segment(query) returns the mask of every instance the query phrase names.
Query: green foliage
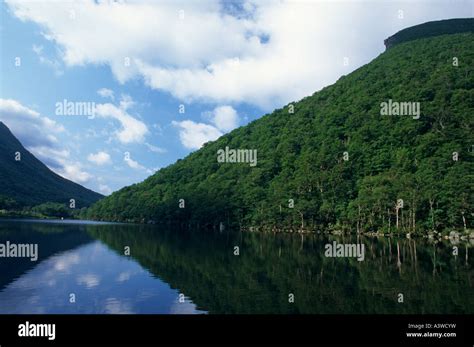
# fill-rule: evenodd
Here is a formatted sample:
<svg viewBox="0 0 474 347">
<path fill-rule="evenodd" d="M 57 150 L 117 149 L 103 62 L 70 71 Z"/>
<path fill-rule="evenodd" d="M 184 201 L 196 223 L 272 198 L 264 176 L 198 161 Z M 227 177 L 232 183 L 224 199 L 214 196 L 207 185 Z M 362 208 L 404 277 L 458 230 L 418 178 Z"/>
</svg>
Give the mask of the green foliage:
<svg viewBox="0 0 474 347">
<path fill-rule="evenodd" d="M 217 227 L 222 223 L 231 227 L 283 230 L 315 230 L 331 228 L 366 231 L 414 232 L 428 229 L 471 228 L 473 199 L 473 156 L 471 147 L 473 142 L 474 87 L 474 33 L 466 33 L 419 39 L 399 44 L 382 54 L 369 64 L 340 79 L 334 84 L 294 104 L 294 115 L 285 106 L 206 145 L 186 158 L 158 172 L 143 182 L 123 189 L 96 203 L 85 213 L 88 218 L 116 221 L 165 223 L 180 227 Z M 237 149 L 257 149 L 259 162 L 254 168 L 244 163 L 217 163 L 217 150 L 227 147 Z M 389 100 L 404 102 L 420 102 L 421 117 L 381 115 L 381 103 Z M 452 66 L 452 56 L 459 57 L 459 66 Z M 179 199 L 185 199 L 185 208 L 179 208 Z M 399 199 L 403 200 L 403 208 L 396 207 Z M 453 160 L 453 151 L 459 154 L 458 161 Z M 350 160 L 343 160 L 344 151 L 348 153 Z M 295 200 L 293 209 L 289 204 L 290 199 Z"/>
<path fill-rule="evenodd" d="M 0 195 L 0 210 L 12 210 L 18 208 L 19 205 L 18 204 L 14 199 L 3 195 Z"/>
<path fill-rule="evenodd" d="M 36 206 L 31 209 L 32 211 L 41 215 L 53 217 L 70 217 L 71 213 L 70 209 L 67 208 L 65 204 L 55 203 L 49 202 L 47 203 L 41 204 Z"/>
</svg>

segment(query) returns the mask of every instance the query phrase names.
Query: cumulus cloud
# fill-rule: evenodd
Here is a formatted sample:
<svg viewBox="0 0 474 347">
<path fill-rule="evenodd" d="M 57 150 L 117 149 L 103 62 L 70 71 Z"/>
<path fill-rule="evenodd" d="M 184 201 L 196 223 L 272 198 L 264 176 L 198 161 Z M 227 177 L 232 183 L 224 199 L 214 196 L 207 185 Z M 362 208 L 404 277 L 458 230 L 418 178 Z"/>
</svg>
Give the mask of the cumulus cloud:
<svg viewBox="0 0 474 347">
<path fill-rule="evenodd" d="M 218 0 L 174 2 L 118 1 L 45 2 L 5 0 L 14 15 L 21 19 L 39 24 L 45 37 L 59 46 L 63 61 L 69 66 L 93 63 L 108 64 L 120 83 L 138 76 L 150 87 L 168 92 L 180 99 L 213 101 L 217 103 L 246 102 L 269 108 L 303 97 L 334 81 L 349 69 L 343 65 L 344 56 L 349 58 L 349 67 L 353 69 L 367 62 L 383 49 L 383 39 L 403 28 L 430 20 L 465 16 L 473 11 L 471 1 L 458 1 L 454 7 L 451 1 L 395 2 L 358 1 L 346 2 L 257 1 L 247 0 L 236 6 Z M 400 9 L 404 14 L 403 20 L 398 17 Z"/>
<path fill-rule="evenodd" d="M 144 167 L 137 162 L 130 158 L 125 158 L 124 160 L 127 164 L 130 167 L 134 169 L 145 169 L 145 167 Z"/>
<path fill-rule="evenodd" d="M 98 95 L 99 95 L 104 98 L 109 98 L 113 100 L 114 98 L 114 94 L 113 90 L 105 88 L 102 88 L 97 91 Z"/>
<path fill-rule="evenodd" d="M 136 161 L 132 159 L 131 158 L 129 153 L 127 151 L 126 154 L 124 157 L 124 161 L 129 167 L 133 169 L 146 171 L 147 173 L 151 173 L 151 170 L 147 169 L 147 168 L 140 164 Z"/>
<path fill-rule="evenodd" d="M 179 137 L 183 146 L 189 149 L 198 149 L 205 143 L 209 141 L 214 141 L 225 133 L 237 127 L 239 122 L 239 117 L 237 111 L 231 106 L 218 106 L 214 110 L 205 112 L 202 115 L 213 124 L 208 124 L 197 122 L 191 120 L 177 121 L 173 121 L 172 124 L 179 129 Z"/>
<path fill-rule="evenodd" d="M 68 179 L 75 182 L 80 183 L 86 183 L 91 180 L 93 176 L 87 172 L 82 169 L 82 164 L 78 162 L 69 163 L 63 162 L 62 168 L 54 170 L 55 172 Z"/>
<path fill-rule="evenodd" d="M 61 149 L 54 147 L 40 146 L 29 148 L 29 149 L 37 158 L 53 170 L 61 170 L 65 164 L 69 161 L 70 157 L 70 151 L 66 149 Z"/>
<path fill-rule="evenodd" d="M 215 127 L 214 126 L 202 123 L 198 123 L 190 120 L 183 121 L 173 121 L 172 124 L 180 129 L 179 134 L 180 140 L 183 145 L 184 146 L 189 149 L 198 149 L 206 142 L 215 140 L 221 136 L 222 136 L 222 132 Z"/>
<path fill-rule="evenodd" d="M 41 161 L 57 174 L 74 182 L 82 184 L 90 182 L 93 177 L 90 173 L 84 170 L 83 166 L 80 162 L 72 160 L 70 157 L 70 151 L 65 149 L 59 149 L 42 146 L 42 147 L 29 148 L 32 153 Z"/>
<path fill-rule="evenodd" d="M 123 95 L 119 106 L 114 105 L 110 103 L 96 105 L 95 112 L 98 117 L 109 118 L 116 120 L 120 123 L 121 128 L 115 132 L 116 137 L 122 144 L 138 143 L 142 143 L 149 132 L 147 125 L 145 123 L 129 114 L 127 111 L 134 103 L 130 96 Z"/>
<path fill-rule="evenodd" d="M 62 132 L 65 130 L 63 126 L 47 117 L 42 116 L 37 112 L 29 108 L 24 106 L 17 101 L 12 99 L 0 99 L 0 121 L 4 122 L 8 127 L 22 143 L 25 147 L 39 147 L 43 146 L 50 147 L 58 143 L 57 134 Z"/>
<path fill-rule="evenodd" d="M 104 195 L 110 195 L 112 193 L 112 189 L 108 186 L 104 184 L 99 184 L 99 191 Z"/>
<path fill-rule="evenodd" d="M 230 131 L 237 127 L 239 122 L 239 118 L 237 112 L 233 107 L 229 106 L 219 106 L 214 109 L 208 116 L 213 124 L 220 130 L 224 132 Z"/>
<path fill-rule="evenodd" d="M 112 163 L 111 162 L 111 158 L 110 156 L 107 152 L 101 151 L 98 152 L 94 154 L 94 153 L 89 154 L 87 158 L 89 161 L 95 163 L 95 164 L 100 166 L 108 164 Z"/>
</svg>

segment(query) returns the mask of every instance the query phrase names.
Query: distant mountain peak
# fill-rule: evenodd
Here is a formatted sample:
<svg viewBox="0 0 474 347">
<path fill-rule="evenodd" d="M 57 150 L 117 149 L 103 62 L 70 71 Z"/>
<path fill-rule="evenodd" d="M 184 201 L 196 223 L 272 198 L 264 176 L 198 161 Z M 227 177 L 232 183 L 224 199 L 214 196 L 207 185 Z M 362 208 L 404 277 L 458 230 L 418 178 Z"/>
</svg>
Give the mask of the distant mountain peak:
<svg viewBox="0 0 474 347">
<path fill-rule="evenodd" d="M 410 41 L 417 39 L 430 37 L 449 34 L 453 34 L 467 32 L 474 32 L 474 18 L 457 18 L 445 20 L 432 21 L 406 28 L 387 38 L 384 42 L 386 49 L 388 49 L 400 43 Z"/>
<path fill-rule="evenodd" d="M 18 203 L 25 206 L 32 206 L 47 202 L 54 202 L 68 204 L 70 199 L 74 199 L 77 208 L 86 207 L 102 198 L 102 195 L 58 175 L 51 170 L 24 147 L 21 143 L 4 123 L 0 121 L 0 195 L 13 199 Z M 17 158 L 16 153 L 19 153 L 21 157 Z"/>
</svg>

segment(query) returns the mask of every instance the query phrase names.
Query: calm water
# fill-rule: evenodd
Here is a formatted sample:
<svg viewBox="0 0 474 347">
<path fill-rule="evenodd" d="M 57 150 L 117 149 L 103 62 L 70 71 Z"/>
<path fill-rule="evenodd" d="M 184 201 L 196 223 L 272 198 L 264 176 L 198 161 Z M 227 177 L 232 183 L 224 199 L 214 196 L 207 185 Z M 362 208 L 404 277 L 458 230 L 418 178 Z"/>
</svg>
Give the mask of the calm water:
<svg viewBox="0 0 474 347">
<path fill-rule="evenodd" d="M 453 244 L 403 239 L 312 236 L 241 233 L 187 233 L 168 231 L 151 226 L 112 224 L 24 221 L 0 221 L 0 243 L 38 243 L 39 256 L 36 262 L 26 258 L 0 258 L 0 313 L 311 313 L 474 313 L 473 244 L 458 243 L 459 256 L 452 256 Z M 348 243 L 362 242 L 365 246 L 365 260 L 360 262 L 353 258 L 329 258 L 324 255 L 325 245 L 334 241 Z M 294 294 L 294 303 L 289 303 L 289 293 Z M 403 294 L 403 303 L 398 303 L 399 293 Z M 235 246 L 239 247 L 240 255 L 234 255 Z M 75 303 L 70 302 L 71 294 L 75 294 Z M 131 255 L 123 254 L 128 246 Z"/>
</svg>

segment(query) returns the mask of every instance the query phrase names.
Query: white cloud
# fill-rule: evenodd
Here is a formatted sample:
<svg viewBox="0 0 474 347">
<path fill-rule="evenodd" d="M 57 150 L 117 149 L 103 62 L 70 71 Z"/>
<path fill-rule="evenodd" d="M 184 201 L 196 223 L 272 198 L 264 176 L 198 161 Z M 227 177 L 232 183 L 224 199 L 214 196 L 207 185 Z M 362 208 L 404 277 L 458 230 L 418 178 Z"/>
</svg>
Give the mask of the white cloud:
<svg viewBox="0 0 474 347">
<path fill-rule="evenodd" d="M 87 159 L 91 162 L 95 163 L 95 164 L 100 166 L 108 164 L 111 164 L 111 158 L 109 154 L 103 151 L 100 151 L 94 154 L 92 153 L 88 155 Z"/>
<path fill-rule="evenodd" d="M 228 2 L 218 0 L 174 2 L 117 1 L 46 2 L 7 0 L 8 6 L 18 18 L 39 24 L 45 37 L 58 45 L 64 62 L 69 66 L 88 64 L 108 64 L 119 81 L 124 82 L 135 77 L 142 77 L 149 87 L 168 92 L 180 99 L 188 101 L 201 100 L 219 103 L 231 103 L 245 102 L 269 108 L 306 96 L 334 81 L 340 76 L 371 60 L 375 55 L 383 51 L 383 39 L 403 28 L 430 20 L 457 17 L 465 17 L 465 13 L 472 13 L 472 1 L 427 1 L 407 2 L 345 1 L 339 2 L 313 1 L 244 1 L 240 10 L 229 11 Z M 343 65 L 344 56 L 349 58 L 349 68 Z M 404 19 L 397 18 L 400 8 L 404 11 Z M 69 18 L 72 10 L 75 19 Z M 125 64 L 129 58 L 130 65 Z"/>
<path fill-rule="evenodd" d="M 145 167 L 141 165 L 136 161 L 128 157 L 125 157 L 124 160 L 127 165 L 131 168 L 139 170 L 148 170 Z"/>
<path fill-rule="evenodd" d="M 206 142 L 215 140 L 221 136 L 222 136 L 222 132 L 218 129 L 211 125 L 206 124 L 202 123 L 197 123 L 193 121 L 188 120 L 178 122 L 173 120 L 172 124 L 180 129 L 179 135 L 181 142 L 186 148 L 191 149 L 197 149 L 201 147 Z"/>
<path fill-rule="evenodd" d="M 152 145 L 148 143 L 145 143 L 146 147 L 152 152 L 162 154 L 167 152 L 166 149 Z"/>
<path fill-rule="evenodd" d="M 239 120 L 238 114 L 234 108 L 230 106 L 219 106 L 214 109 L 210 114 L 211 121 L 220 131 L 226 132 L 232 130 L 238 126 Z"/>
<path fill-rule="evenodd" d="M 84 170 L 81 163 L 70 159 L 70 151 L 66 149 L 59 149 L 55 147 L 40 146 L 36 147 L 28 148 L 37 158 L 57 174 L 74 182 L 82 184 L 90 182 L 93 176 L 91 174 Z"/>
<path fill-rule="evenodd" d="M 0 121 L 4 122 L 12 132 L 28 150 L 52 170 L 63 177 L 78 183 L 87 183 L 92 177 L 90 174 L 82 169 L 82 165 L 70 159 L 70 151 L 62 146 L 56 136 L 65 131 L 64 127 L 53 120 L 47 117 L 42 116 L 37 112 L 24 106 L 15 100 L 9 99 L 0 99 Z"/>
<path fill-rule="evenodd" d="M 104 184 L 99 184 L 99 190 L 102 194 L 106 195 L 110 195 L 112 193 L 112 189 L 108 186 Z"/>
<path fill-rule="evenodd" d="M 179 135 L 181 143 L 188 149 L 198 149 L 205 143 L 209 141 L 214 141 L 225 133 L 237 127 L 239 122 L 239 118 L 235 109 L 230 106 L 219 106 L 212 111 L 204 112 L 203 116 L 209 120 L 214 125 L 195 122 L 191 120 L 177 121 L 173 121 L 172 125 L 179 128 Z"/>
<path fill-rule="evenodd" d="M 126 94 L 122 94 L 120 102 L 120 108 L 124 110 L 126 110 L 132 107 L 135 103 L 131 97 L 132 96 L 130 96 Z"/>
<path fill-rule="evenodd" d="M 100 117 L 113 119 L 119 122 L 121 126 L 121 129 L 115 132 L 116 137 L 122 144 L 137 143 L 142 143 L 149 132 L 148 128 L 145 123 L 135 118 L 128 113 L 126 110 L 134 104 L 133 100 L 129 96 L 123 95 L 119 107 L 109 103 L 96 105 L 96 115 Z"/>
<path fill-rule="evenodd" d="M 86 171 L 82 170 L 82 166 L 79 162 L 75 162 L 71 163 L 63 162 L 62 168 L 58 169 L 52 169 L 57 173 L 62 176 L 72 181 L 79 183 L 86 183 L 91 180 L 93 176 Z"/>
<path fill-rule="evenodd" d="M 7 126 L 21 142 L 25 147 L 39 147 L 44 146 L 51 147 L 58 143 L 57 135 L 65 130 L 63 126 L 47 117 L 42 116 L 37 112 L 29 108 L 24 106 L 17 101 L 12 99 L 0 99 L 0 121 L 4 122 Z"/>
<path fill-rule="evenodd" d="M 109 98 L 113 100 L 114 100 L 114 94 L 113 90 L 111 90 L 106 88 L 102 88 L 97 91 L 98 95 L 99 95 L 104 98 Z"/>
<path fill-rule="evenodd" d="M 70 151 L 65 149 L 57 149 L 44 146 L 38 147 L 30 148 L 31 152 L 42 162 L 48 166 L 53 171 L 57 174 L 76 183 L 82 184 L 90 182 L 93 177 L 91 174 L 84 170 L 81 163 L 70 158 Z"/>
<path fill-rule="evenodd" d="M 70 157 L 70 151 L 66 149 L 60 149 L 56 147 L 40 146 L 29 148 L 29 149 L 37 158 L 53 170 L 58 170 L 62 169 L 64 164 L 69 161 Z"/>
</svg>

